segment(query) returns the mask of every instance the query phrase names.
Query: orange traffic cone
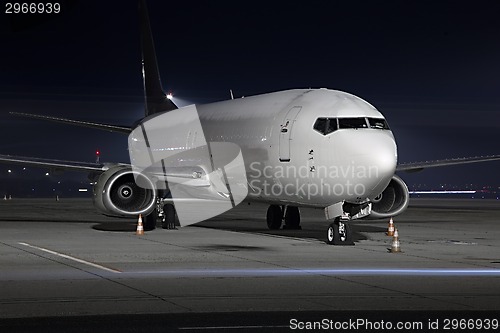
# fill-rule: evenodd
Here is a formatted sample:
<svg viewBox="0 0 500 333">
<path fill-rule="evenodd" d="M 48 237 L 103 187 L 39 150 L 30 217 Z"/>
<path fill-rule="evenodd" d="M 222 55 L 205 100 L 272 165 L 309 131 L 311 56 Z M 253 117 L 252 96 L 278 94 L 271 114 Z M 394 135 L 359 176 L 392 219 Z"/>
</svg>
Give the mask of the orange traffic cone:
<svg viewBox="0 0 500 333">
<path fill-rule="evenodd" d="M 394 226 L 393 218 L 391 216 L 388 226 L 388 230 L 386 234 L 388 236 L 394 236 L 395 227 Z"/>
<path fill-rule="evenodd" d="M 138 223 L 136 231 L 136 235 L 144 235 L 144 231 L 142 219 L 142 214 L 140 214 L 138 219 Z"/>
<path fill-rule="evenodd" d="M 7 200 L 7 196 L 5 195 L 4 194 L 4 199 L 2 200 Z"/>
<path fill-rule="evenodd" d="M 390 253 L 397 253 L 401 252 L 399 237 L 398 231 L 399 230 L 395 229 L 392 244 Z"/>
<path fill-rule="evenodd" d="M 10 194 L 8 200 L 12 200 L 12 196 Z"/>
</svg>

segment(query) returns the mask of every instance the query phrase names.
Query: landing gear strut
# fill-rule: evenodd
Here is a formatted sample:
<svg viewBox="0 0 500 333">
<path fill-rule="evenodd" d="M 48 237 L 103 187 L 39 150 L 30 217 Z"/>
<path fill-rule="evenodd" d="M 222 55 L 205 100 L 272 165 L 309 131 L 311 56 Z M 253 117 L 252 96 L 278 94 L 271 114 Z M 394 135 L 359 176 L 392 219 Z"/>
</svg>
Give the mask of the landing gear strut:
<svg viewBox="0 0 500 333">
<path fill-rule="evenodd" d="M 354 245 L 352 238 L 352 233 L 350 225 L 343 220 L 338 216 L 330 225 L 327 230 L 327 244 L 344 246 L 347 245 Z"/>
</svg>

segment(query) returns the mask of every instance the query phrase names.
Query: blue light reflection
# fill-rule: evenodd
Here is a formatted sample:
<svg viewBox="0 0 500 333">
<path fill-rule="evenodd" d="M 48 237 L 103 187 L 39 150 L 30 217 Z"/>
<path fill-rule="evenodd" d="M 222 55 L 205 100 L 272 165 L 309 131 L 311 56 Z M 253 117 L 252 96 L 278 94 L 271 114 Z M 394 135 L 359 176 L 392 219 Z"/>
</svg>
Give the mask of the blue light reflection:
<svg viewBox="0 0 500 333">
<path fill-rule="evenodd" d="M 260 269 L 214 269 L 192 270 L 188 269 L 182 270 L 134 271 L 136 272 L 123 272 L 126 274 L 155 274 L 172 276 L 215 277 L 225 277 L 268 276 L 304 276 L 308 275 L 329 276 L 426 276 L 500 276 L 500 269 L 333 269 L 319 268 L 305 269 L 294 268 Z"/>
</svg>

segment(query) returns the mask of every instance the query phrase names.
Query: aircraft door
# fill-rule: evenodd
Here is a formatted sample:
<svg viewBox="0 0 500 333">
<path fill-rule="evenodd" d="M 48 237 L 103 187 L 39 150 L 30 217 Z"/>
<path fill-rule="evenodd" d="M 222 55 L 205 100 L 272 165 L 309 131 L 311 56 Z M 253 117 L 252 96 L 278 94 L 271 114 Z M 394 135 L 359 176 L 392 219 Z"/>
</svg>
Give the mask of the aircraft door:
<svg viewBox="0 0 500 333">
<path fill-rule="evenodd" d="M 288 111 L 285 116 L 280 126 L 279 151 L 279 158 L 280 162 L 289 162 L 291 157 L 290 154 L 290 142 L 292 139 L 292 133 L 293 125 L 302 107 L 300 106 L 295 106 Z"/>
</svg>

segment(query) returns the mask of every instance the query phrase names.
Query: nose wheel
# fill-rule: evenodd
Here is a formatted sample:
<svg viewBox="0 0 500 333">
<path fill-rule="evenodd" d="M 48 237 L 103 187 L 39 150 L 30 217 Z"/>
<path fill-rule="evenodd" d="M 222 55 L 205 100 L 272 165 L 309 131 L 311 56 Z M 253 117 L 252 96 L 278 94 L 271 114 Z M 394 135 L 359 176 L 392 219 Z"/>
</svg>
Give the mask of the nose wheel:
<svg viewBox="0 0 500 333">
<path fill-rule="evenodd" d="M 327 244 L 341 246 L 354 245 L 352 238 L 352 233 L 350 225 L 338 217 L 334 221 L 334 222 L 330 224 L 327 230 Z"/>
</svg>

